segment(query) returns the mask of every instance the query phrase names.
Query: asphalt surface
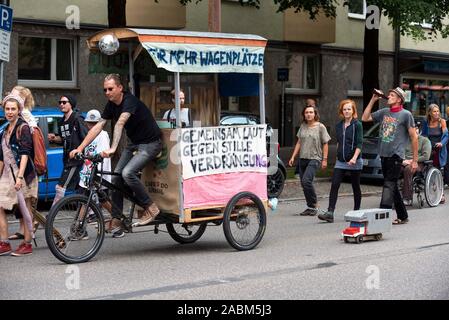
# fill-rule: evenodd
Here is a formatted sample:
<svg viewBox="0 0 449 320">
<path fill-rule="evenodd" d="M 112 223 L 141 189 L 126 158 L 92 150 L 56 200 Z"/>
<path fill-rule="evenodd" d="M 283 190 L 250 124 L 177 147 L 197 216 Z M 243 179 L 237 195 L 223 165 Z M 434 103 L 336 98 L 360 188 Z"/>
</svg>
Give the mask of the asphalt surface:
<svg viewBox="0 0 449 320">
<path fill-rule="evenodd" d="M 371 241 L 360 244 L 344 243 L 339 233 L 348 225 L 343 216 L 352 206 L 352 197 L 340 197 L 338 201 L 336 221 L 332 224 L 319 221 L 316 217 L 302 217 L 294 215 L 304 209 L 305 204 L 303 200 L 281 201 L 276 212 L 269 212 L 267 227 L 263 240 L 255 250 L 239 252 L 230 247 L 225 238 L 221 226 L 208 227 L 203 237 L 194 244 L 184 245 L 176 244 L 167 233 L 139 232 L 120 239 L 112 239 L 108 234 L 100 251 L 90 262 L 77 265 L 66 265 L 57 260 L 47 248 L 42 229 L 37 232 L 38 246 L 31 256 L 18 258 L 10 256 L 0 256 L 0 299 L 158 299 L 181 300 L 204 299 L 221 300 L 260 299 L 288 300 L 311 299 L 449 299 L 449 217 L 447 204 L 432 208 L 414 209 L 409 210 L 410 220 L 408 224 L 393 227 L 391 232 L 384 234 L 382 241 Z M 375 208 L 379 202 L 379 196 L 364 196 L 362 203 L 362 208 Z M 327 200 L 323 194 L 320 200 L 321 206 L 327 206 Z M 11 231 L 15 231 L 17 224 L 11 224 Z M 145 227 L 137 231 L 145 231 L 153 228 Z"/>
</svg>

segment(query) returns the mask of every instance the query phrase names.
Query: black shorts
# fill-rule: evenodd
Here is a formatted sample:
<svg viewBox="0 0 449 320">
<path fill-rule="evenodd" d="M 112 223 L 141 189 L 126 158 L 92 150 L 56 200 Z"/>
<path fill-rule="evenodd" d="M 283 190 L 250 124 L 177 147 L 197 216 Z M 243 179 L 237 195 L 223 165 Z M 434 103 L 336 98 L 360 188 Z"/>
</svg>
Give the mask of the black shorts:
<svg viewBox="0 0 449 320">
<path fill-rule="evenodd" d="M 80 175 L 79 173 L 82 167 L 83 166 L 75 166 L 71 167 L 64 167 L 63 171 L 60 178 L 57 184 L 63 187 L 67 190 L 79 190 Z"/>
</svg>

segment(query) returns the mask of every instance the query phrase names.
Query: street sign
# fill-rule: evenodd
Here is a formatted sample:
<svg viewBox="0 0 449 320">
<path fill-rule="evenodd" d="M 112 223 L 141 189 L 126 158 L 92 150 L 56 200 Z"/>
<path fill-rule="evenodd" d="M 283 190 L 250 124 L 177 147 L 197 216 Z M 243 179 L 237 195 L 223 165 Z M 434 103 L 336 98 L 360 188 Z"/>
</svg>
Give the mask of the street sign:
<svg viewBox="0 0 449 320">
<path fill-rule="evenodd" d="M 9 7 L 4 5 L 0 5 L 0 60 L 9 62 L 10 48 L 10 37 L 12 29 L 13 10 Z"/>
<path fill-rule="evenodd" d="M 278 80 L 279 81 L 285 82 L 289 80 L 289 69 L 287 68 L 278 68 L 277 74 Z"/>
</svg>

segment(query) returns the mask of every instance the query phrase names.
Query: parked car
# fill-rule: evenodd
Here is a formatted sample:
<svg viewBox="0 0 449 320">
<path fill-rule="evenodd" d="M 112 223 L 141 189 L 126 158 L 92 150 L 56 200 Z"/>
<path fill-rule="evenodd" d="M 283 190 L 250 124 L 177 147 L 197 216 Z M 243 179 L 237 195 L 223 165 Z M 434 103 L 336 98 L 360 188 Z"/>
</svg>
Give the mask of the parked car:
<svg viewBox="0 0 449 320">
<path fill-rule="evenodd" d="M 364 132 L 363 143 L 362 148 L 363 170 L 362 168 L 361 178 L 372 179 L 383 179 L 381 160 L 379 154 L 379 137 L 380 123 L 376 123 L 370 128 Z M 422 122 L 425 118 L 422 116 L 418 116 L 414 118 L 415 123 L 418 122 Z"/>
<path fill-rule="evenodd" d="M 61 174 L 63 167 L 63 150 L 62 146 L 49 142 L 47 138 L 48 133 L 57 133 L 57 125 L 58 119 L 62 118 L 63 114 L 57 107 L 36 107 L 31 113 L 38 119 L 38 124 L 43 133 L 47 150 L 47 160 L 48 174 L 39 177 L 38 196 L 39 200 L 44 201 L 48 201 L 53 199 L 55 195 L 55 188 Z M 0 109 L 0 131 L 2 133 L 7 124 L 4 115 L 3 109 Z"/>
<path fill-rule="evenodd" d="M 267 190 L 269 198 L 275 198 L 279 197 L 282 192 L 284 187 L 287 174 L 286 167 L 285 165 L 278 155 L 276 153 L 277 163 L 277 168 L 276 172 L 267 176 Z M 251 125 L 260 124 L 260 116 L 249 113 L 241 112 L 226 111 L 222 111 L 221 116 L 220 125 Z M 267 123 L 267 155 L 269 155 L 270 145 L 270 139 L 274 131 L 273 130 L 269 123 Z M 276 141 L 276 147 L 277 153 L 279 150 L 279 145 Z"/>
</svg>

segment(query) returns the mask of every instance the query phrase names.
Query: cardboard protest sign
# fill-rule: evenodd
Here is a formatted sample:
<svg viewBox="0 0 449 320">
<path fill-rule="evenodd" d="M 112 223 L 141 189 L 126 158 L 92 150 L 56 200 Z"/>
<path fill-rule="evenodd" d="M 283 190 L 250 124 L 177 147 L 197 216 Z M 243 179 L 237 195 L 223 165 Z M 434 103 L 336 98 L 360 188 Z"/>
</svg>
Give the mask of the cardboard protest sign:
<svg viewBox="0 0 449 320">
<path fill-rule="evenodd" d="M 208 127 L 182 129 L 180 146 L 182 166 L 182 176 L 184 180 L 190 179 L 195 177 L 226 173 L 249 172 L 257 172 L 266 174 L 268 161 L 266 153 L 266 125 L 252 125 L 248 126 Z"/>
</svg>

